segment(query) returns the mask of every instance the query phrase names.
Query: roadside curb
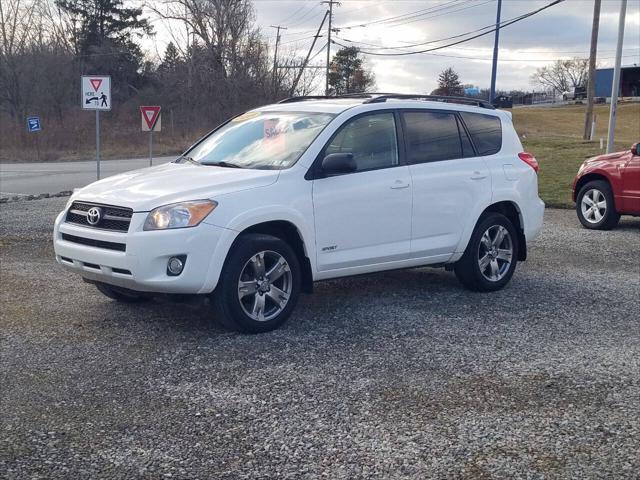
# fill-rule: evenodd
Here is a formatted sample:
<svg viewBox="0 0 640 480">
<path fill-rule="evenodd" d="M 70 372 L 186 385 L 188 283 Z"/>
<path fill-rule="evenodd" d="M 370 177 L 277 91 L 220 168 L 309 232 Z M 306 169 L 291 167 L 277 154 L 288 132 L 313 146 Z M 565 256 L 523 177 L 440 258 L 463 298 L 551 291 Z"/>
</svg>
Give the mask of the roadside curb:
<svg viewBox="0 0 640 480">
<path fill-rule="evenodd" d="M 57 193 L 51 194 L 47 193 L 39 194 L 13 194 L 10 196 L 0 196 L 0 204 L 22 201 L 37 200 L 49 198 L 64 197 L 71 196 L 72 191 L 62 191 Z"/>
</svg>

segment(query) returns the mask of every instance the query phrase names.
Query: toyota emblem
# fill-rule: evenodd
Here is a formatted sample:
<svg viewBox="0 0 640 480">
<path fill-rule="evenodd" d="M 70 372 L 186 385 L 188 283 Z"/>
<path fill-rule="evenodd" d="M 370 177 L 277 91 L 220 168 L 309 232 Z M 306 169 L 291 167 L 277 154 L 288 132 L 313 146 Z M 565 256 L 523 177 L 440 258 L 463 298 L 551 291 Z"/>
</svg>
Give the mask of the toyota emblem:
<svg viewBox="0 0 640 480">
<path fill-rule="evenodd" d="M 100 221 L 102 217 L 102 212 L 101 208 L 97 207 L 93 207 L 87 211 L 87 221 L 90 225 L 94 226 L 98 224 Z"/>
</svg>

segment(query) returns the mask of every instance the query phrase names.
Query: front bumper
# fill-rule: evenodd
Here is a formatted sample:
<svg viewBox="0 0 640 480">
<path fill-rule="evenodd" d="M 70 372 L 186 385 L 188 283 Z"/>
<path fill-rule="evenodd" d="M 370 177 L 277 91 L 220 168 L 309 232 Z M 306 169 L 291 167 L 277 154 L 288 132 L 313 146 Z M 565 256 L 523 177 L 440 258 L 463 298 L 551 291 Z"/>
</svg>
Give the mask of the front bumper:
<svg viewBox="0 0 640 480">
<path fill-rule="evenodd" d="M 57 217 L 54 228 L 54 248 L 57 261 L 67 269 L 79 274 L 87 280 L 101 282 L 143 292 L 188 294 L 209 293 L 215 288 L 226 253 L 221 251 L 222 245 L 228 245 L 230 230 L 204 223 L 196 227 L 161 231 L 143 231 L 142 226 L 148 213 L 133 213 L 129 232 L 108 231 L 64 222 L 66 210 Z M 167 275 L 167 263 L 170 257 L 186 254 L 185 268 L 179 276 Z M 125 252 L 67 240 L 77 236 L 84 242 L 102 245 L 106 242 L 126 245 Z"/>
</svg>

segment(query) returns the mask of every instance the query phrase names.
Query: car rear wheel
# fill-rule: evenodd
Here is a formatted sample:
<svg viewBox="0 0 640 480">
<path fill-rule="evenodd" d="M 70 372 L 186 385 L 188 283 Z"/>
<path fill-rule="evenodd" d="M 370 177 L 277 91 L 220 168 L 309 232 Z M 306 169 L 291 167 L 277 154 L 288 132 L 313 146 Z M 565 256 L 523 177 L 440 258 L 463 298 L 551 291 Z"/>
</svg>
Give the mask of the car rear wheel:
<svg viewBox="0 0 640 480">
<path fill-rule="evenodd" d="M 124 303 L 137 303 L 147 301 L 151 298 L 148 296 L 132 290 L 103 283 L 96 283 L 96 288 L 103 294 L 109 298 Z"/>
<path fill-rule="evenodd" d="M 608 230 L 616 226 L 621 216 L 616 212 L 613 195 L 610 185 L 605 180 L 595 180 L 587 183 L 581 188 L 576 199 L 576 211 L 579 219 L 583 226 L 589 229 Z"/>
<path fill-rule="evenodd" d="M 454 270 L 457 277 L 464 286 L 474 291 L 494 291 L 503 288 L 510 280 L 515 270 L 518 256 L 518 239 L 515 227 L 508 218 L 501 214 L 490 212 L 481 217 L 473 233 L 463 256 L 455 265 Z"/>
<path fill-rule="evenodd" d="M 240 237 L 230 252 L 224 266 L 216 289 L 213 294 L 213 303 L 215 314 L 225 327 L 246 333 L 257 333 L 269 331 L 278 328 L 290 315 L 296 304 L 300 290 L 300 269 L 297 257 L 289 245 L 277 237 L 261 234 L 248 234 Z"/>
</svg>

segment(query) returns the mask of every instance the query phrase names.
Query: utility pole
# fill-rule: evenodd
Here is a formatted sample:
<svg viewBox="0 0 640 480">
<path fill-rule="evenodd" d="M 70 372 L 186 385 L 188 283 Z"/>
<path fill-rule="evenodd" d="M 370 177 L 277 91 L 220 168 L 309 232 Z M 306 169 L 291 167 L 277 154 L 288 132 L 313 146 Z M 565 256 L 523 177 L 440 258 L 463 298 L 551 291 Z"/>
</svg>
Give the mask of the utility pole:
<svg viewBox="0 0 640 480">
<path fill-rule="evenodd" d="M 585 115 L 585 122 L 583 136 L 583 140 L 592 140 L 591 135 L 592 131 L 593 115 L 595 91 L 595 73 L 599 24 L 601 5 L 601 0 L 595 0 L 594 5 L 590 52 L 588 78 L 587 105 Z"/>
<path fill-rule="evenodd" d="M 311 46 L 303 63 L 298 74 L 295 79 L 292 86 L 291 90 L 290 95 L 293 96 L 299 82 L 301 78 L 309 60 L 311 54 L 315 46 L 317 39 L 321 37 L 320 33 L 327 18 L 329 14 L 329 11 L 326 11 L 321 23 L 315 36 Z"/>
<path fill-rule="evenodd" d="M 494 46 L 492 66 L 491 83 L 490 92 L 490 96 L 489 101 L 493 102 L 495 98 L 495 92 L 497 69 L 498 58 L 499 42 L 499 37 L 501 16 L 501 12 L 502 0 L 498 0 L 497 9 L 496 22 L 496 26 L 494 40 Z"/>
<path fill-rule="evenodd" d="M 607 153 L 611 153 L 614 148 L 614 137 L 616 121 L 617 105 L 620 84 L 621 64 L 623 42 L 626 12 L 627 0 L 621 0 L 617 46 L 612 89 L 608 130 Z"/>
<path fill-rule="evenodd" d="M 331 46 L 332 21 L 333 7 L 334 4 L 340 5 L 338 1 L 334 0 L 326 0 L 320 3 L 325 3 L 329 5 L 328 36 L 327 50 L 326 61 L 326 76 L 325 95 L 328 96 L 329 94 L 329 77 Z"/>
<path fill-rule="evenodd" d="M 277 60 L 278 48 L 280 40 L 280 30 L 286 30 L 288 27 L 283 27 L 279 25 L 275 26 L 271 25 L 272 28 L 276 28 L 277 30 L 275 46 L 274 55 L 273 70 L 273 74 L 272 83 L 274 94 L 277 94 L 277 83 L 276 85 L 277 77 Z"/>
</svg>

